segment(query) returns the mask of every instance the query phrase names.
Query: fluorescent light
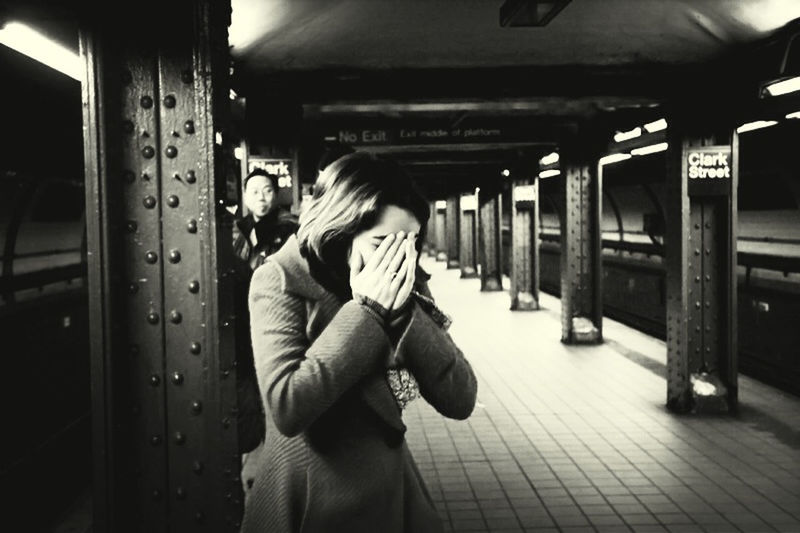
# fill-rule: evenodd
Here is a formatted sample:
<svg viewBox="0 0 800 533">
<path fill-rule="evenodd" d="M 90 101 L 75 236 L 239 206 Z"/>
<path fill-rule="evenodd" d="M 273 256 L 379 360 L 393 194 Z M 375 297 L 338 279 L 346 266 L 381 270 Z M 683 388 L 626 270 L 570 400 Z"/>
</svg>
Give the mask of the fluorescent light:
<svg viewBox="0 0 800 533">
<path fill-rule="evenodd" d="M 614 142 L 621 142 L 625 141 L 641 136 L 642 132 L 641 127 L 637 127 L 633 129 L 626 132 L 617 132 L 614 136 Z"/>
<path fill-rule="evenodd" d="M 786 119 L 796 119 L 800 118 L 800 111 L 798 111 L 796 112 L 790 113 L 785 116 Z"/>
<path fill-rule="evenodd" d="M 65 74 L 78 81 L 82 81 L 82 64 L 78 54 L 49 39 L 26 25 L 16 22 L 10 22 L 0 29 L 0 43 Z"/>
<path fill-rule="evenodd" d="M 644 125 L 645 130 L 649 133 L 653 133 L 659 131 L 667 129 L 667 121 L 663 118 Z"/>
<path fill-rule="evenodd" d="M 540 164 L 544 166 L 554 164 L 559 161 L 559 155 L 557 152 L 553 152 L 545 156 L 540 159 Z"/>
<path fill-rule="evenodd" d="M 506 177 L 510 176 L 510 171 L 507 169 L 503 169 L 500 174 Z"/>
<path fill-rule="evenodd" d="M 771 84 L 765 87 L 766 92 L 771 96 L 777 96 L 793 92 L 800 91 L 800 76 L 792 78 Z"/>
<path fill-rule="evenodd" d="M 625 153 L 619 153 L 617 154 L 612 154 L 599 158 L 599 165 L 605 165 L 625 160 L 632 158 L 631 154 Z"/>
<path fill-rule="evenodd" d="M 736 129 L 737 133 L 742 133 L 755 130 L 772 126 L 776 125 L 778 121 L 769 121 L 759 120 L 754 122 L 746 123 Z"/>
<path fill-rule="evenodd" d="M 561 174 L 560 170 L 556 169 L 549 169 L 551 170 L 546 170 L 539 173 L 539 177 L 542 178 L 546 178 L 553 177 Z"/>
<path fill-rule="evenodd" d="M 665 142 L 656 144 L 638 148 L 631 150 L 631 155 L 637 156 L 650 154 L 659 152 L 667 150 L 668 146 L 668 143 Z"/>
</svg>

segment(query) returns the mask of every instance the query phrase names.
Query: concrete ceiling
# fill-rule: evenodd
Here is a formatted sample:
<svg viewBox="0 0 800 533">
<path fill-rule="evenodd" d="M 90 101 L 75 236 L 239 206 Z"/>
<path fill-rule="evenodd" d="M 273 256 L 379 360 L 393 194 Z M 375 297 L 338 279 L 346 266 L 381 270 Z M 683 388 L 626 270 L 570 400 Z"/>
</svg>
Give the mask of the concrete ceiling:
<svg viewBox="0 0 800 533">
<path fill-rule="evenodd" d="M 540 28 L 502 28 L 499 24 L 499 0 L 233 0 L 230 36 L 233 57 L 246 69 L 256 72 L 332 69 L 461 68 L 577 65 L 602 66 L 698 64 L 713 59 L 736 45 L 755 41 L 800 16 L 800 0 L 573 0 L 548 26 Z"/>
</svg>

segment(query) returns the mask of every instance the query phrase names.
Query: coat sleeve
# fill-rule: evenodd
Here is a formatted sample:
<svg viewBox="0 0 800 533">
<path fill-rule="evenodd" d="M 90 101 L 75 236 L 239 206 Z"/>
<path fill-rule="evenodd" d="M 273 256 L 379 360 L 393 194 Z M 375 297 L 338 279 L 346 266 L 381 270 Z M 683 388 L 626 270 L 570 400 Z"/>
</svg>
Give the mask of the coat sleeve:
<svg viewBox="0 0 800 533">
<path fill-rule="evenodd" d="M 468 418 L 474 409 L 477 392 L 477 381 L 470 365 L 449 334 L 436 323 L 418 304 L 414 303 L 411 312 L 411 317 L 397 345 L 396 358 L 407 366 L 417 380 L 422 395 L 438 412 L 447 417 L 462 420 Z M 430 294 L 425 287 L 426 296 Z"/>
<path fill-rule="evenodd" d="M 276 263 L 268 262 L 254 273 L 249 295 L 252 345 L 260 389 L 278 430 L 285 435 L 294 436 L 303 431 L 348 390 L 364 377 L 380 369 L 390 354 L 389 340 L 379 320 L 365 307 L 353 301 L 345 303 L 320 335 L 310 344 L 306 334 L 306 299 L 283 290 L 282 273 Z"/>
</svg>

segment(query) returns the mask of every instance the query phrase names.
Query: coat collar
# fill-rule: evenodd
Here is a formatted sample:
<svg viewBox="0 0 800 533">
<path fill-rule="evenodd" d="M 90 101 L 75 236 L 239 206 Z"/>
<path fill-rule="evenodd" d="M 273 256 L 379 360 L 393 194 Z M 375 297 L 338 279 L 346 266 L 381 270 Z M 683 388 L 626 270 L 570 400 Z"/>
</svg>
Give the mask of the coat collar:
<svg viewBox="0 0 800 533">
<path fill-rule="evenodd" d="M 310 272 L 308 262 L 301 254 L 298 240 L 296 235 L 291 235 L 279 251 L 268 257 L 267 261 L 276 263 L 280 268 L 283 274 L 283 290 L 299 295 L 312 300 L 319 300 L 330 293 L 314 279 Z"/>
</svg>

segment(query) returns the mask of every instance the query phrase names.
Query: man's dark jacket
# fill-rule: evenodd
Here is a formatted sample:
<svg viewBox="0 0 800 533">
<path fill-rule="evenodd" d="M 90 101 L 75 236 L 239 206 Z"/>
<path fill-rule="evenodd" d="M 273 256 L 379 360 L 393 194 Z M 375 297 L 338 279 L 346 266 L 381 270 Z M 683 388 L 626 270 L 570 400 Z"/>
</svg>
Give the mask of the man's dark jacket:
<svg viewBox="0 0 800 533">
<path fill-rule="evenodd" d="M 233 249 L 236 260 L 236 282 L 235 299 L 237 350 L 236 358 L 237 370 L 238 425 L 239 451 L 243 453 L 253 450 L 264 439 L 265 427 L 262 401 L 255 374 L 250 336 L 250 323 L 247 299 L 252 272 L 265 261 L 268 256 L 278 251 L 290 236 L 296 232 L 298 226 L 296 217 L 284 210 L 278 208 L 255 223 L 252 214 L 235 221 L 233 225 Z M 256 233 L 256 241 L 255 246 L 250 238 L 254 228 Z"/>
</svg>

